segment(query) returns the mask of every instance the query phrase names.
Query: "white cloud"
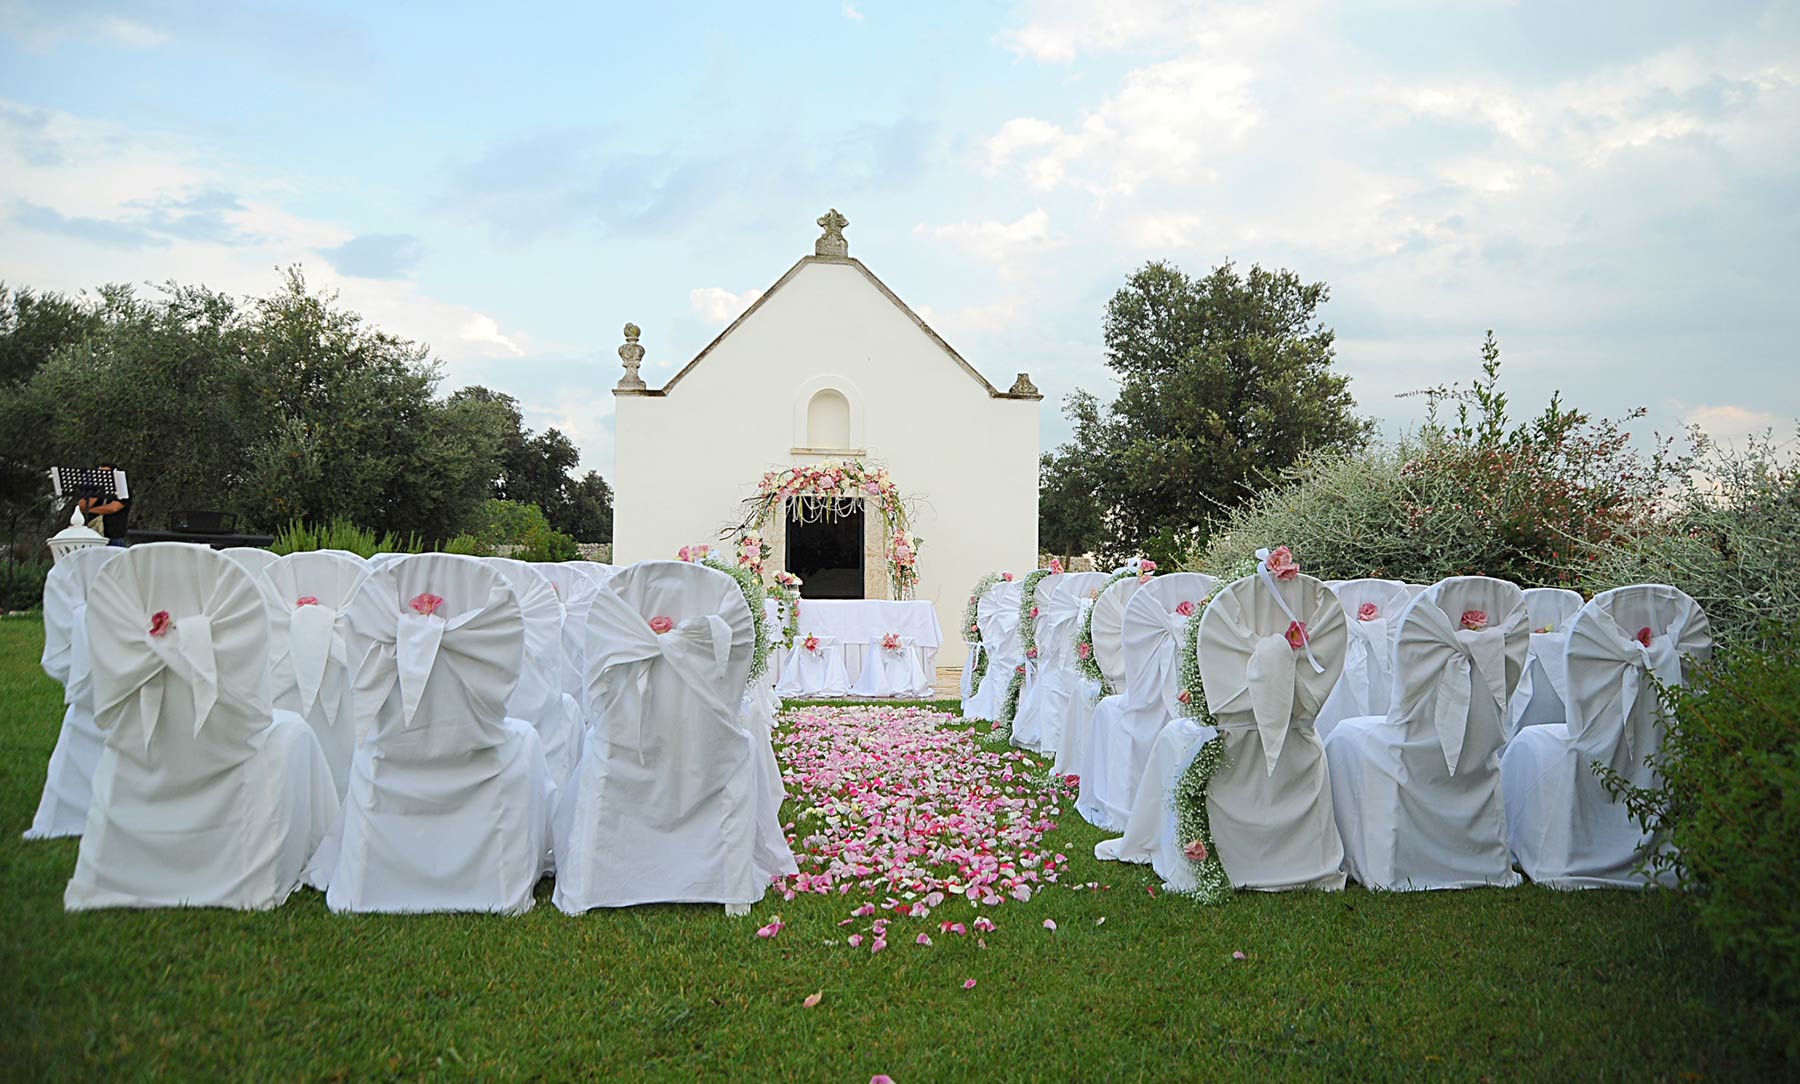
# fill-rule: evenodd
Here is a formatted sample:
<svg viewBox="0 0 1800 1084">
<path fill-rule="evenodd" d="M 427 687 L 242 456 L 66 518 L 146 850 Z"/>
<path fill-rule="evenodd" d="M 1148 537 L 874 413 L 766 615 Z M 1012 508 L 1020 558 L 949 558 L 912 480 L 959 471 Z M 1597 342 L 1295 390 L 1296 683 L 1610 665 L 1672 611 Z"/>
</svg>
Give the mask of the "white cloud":
<svg viewBox="0 0 1800 1084">
<path fill-rule="evenodd" d="M 916 224 L 914 234 L 946 241 L 974 258 L 988 263 L 1004 265 L 1028 255 L 1062 247 L 1068 240 L 1051 232 L 1048 213 L 1039 207 L 1008 224 L 992 219 L 974 220 L 941 225 Z"/>
<path fill-rule="evenodd" d="M 512 340 L 502 333 L 498 324 L 493 318 L 481 313 L 475 313 L 466 321 L 461 330 L 460 339 L 479 344 L 490 344 L 498 346 L 514 356 L 522 356 L 523 352 Z"/>
<path fill-rule="evenodd" d="M 710 326 L 723 326 L 734 320 L 763 294 L 761 290 L 753 289 L 738 294 L 719 287 L 705 287 L 689 290 L 689 311 Z"/>
<path fill-rule="evenodd" d="M 1792 423 L 1792 419 L 1783 420 L 1771 412 L 1734 404 L 1677 404 L 1680 409 L 1680 419 L 1683 426 L 1697 426 L 1716 442 L 1741 446 L 1748 437 L 1758 436 Z"/>
<path fill-rule="evenodd" d="M 170 35 L 136 20 L 114 16 L 101 19 L 96 27 L 99 33 L 111 41 L 133 48 L 148 48 L 165 44 L 171 40 Z"/>
<path fill-rule="evenodd" d="M 864 17 L 863 13 L 858 9 L 854 3 L 847 2 L 842 5 L 842 12 L 844 17 L 849 20 L 859 22 L 863 21 Z"/>
</svg>

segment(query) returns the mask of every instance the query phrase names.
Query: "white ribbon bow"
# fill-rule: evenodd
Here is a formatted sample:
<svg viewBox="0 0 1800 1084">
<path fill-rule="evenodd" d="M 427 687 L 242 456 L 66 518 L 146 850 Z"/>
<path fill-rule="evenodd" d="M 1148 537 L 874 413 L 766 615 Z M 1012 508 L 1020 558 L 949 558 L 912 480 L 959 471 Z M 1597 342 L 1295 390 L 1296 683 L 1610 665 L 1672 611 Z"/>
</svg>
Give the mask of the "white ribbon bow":
<svg viewBox="0 0 1800 1084">
<path fill-rule="evenodd" d="M 289 630 L 289 651 L 301 700 L 301 714 L 308 715 L 318 700 L 329 664 L 335 662 L 348 669 L 347 649 L 341 627 L 341 614 L 326 606 L 311 604 L 297 607 L 291 615 Z M 326 701 L 324 707 L 326 723 L 335 724 L 341 698 L 333 697 Z"/>
<path fill-rule="evenodd" d="M 1359 712 L 1368 713 L 1373 711 L 1373 693 L 1376 677 L 1385 679 L 1390 660 L 1388 621 L 1383 617 L 1366 620 L 1351 620 L 1347 622 L 1349 634 L 1342 680 L 1346 682 Z"/>
<path fill-rule="evenodd" d="M 1294 623 L 1304 625 L 1285 600 L 1274 577 L 1267 566 L 1272 552 L 1265 547 L 1255 551 L 1258 562 L 1257 575 L 1268 588 L 1285 615 Z M 1314 656 L 1309 644 L 1302 640 L 1302 649 L 1315 673 L 1322 675 L 1326 669 Z"/>
<path fill-rule="evenodd" d="M 1439 606 L 1420 604 L 1409 609 L 1409 627 L 1414 635 L 1423 634 L 1439 656 L 1434 677 L 1413 683 L 1412 702 L 1432 698 L 1432 721 L 1451 776 L 1456 772 L 1467 734 L 1470 710 L 1475 698 L 1476 674 L 1480 674 L 1482 692 L 1494 702 L 1496 712 L 1504 719 L 1507 651 L 1505 631 L 1501 628 L 1489 628 L 1478 631 L 1451 628 L 1450 619 Z"/>
<path fill-rule="evenodd" d="M 165 671 L 172 672 L 192 687 L 194 702 L 193 734 L 197 737 L 218 701 L 218 681 L 211 618 L 201 613 L 181 616 L 160 636 L 145 632 L 144 640 L 161 665 L 145 670 L 137 690 L 140 712 L 145 724 L 145 749 L 149 746 L 160 717 L 164 686 L 156 678 Z"/>
</svg>

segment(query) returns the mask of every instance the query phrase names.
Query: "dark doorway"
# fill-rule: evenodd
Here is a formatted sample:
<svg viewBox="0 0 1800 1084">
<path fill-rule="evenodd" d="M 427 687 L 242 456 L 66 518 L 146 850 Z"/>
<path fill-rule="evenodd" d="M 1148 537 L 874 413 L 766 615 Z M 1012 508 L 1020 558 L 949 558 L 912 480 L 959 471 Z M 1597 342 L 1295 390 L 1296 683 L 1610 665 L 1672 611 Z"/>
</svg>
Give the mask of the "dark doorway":
<svg viewBox="0 0 1800 1084">
<path fill-rule="evenodd" d="M 855 509 L 834 519 L 802 524 L 790 517 L 786 530 L 786 568 L 802 579 L 801 594 L 803 598 L 826 599 L 864 599 L 864 512 L 860 502 Z"/>
</svg>

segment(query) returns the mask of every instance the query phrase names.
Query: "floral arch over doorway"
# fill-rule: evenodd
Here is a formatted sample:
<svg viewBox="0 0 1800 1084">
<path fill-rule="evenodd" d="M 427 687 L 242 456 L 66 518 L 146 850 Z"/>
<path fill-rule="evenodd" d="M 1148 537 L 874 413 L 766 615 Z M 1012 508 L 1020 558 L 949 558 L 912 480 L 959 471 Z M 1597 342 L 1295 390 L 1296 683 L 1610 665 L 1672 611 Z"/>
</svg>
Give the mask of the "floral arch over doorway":
<svg viewBox="0 0 1800 1084">
<path fill-rule="evenodd" d="M 761 533 L 786 510 L 788 516 L 802 523 L 834 521 L 860 508 L 878 514 L 884 531 L 889 582 L 895 599 L 910 599 L 918 581 L 917 562 L 919 543 L 909 534 L 907 513 L 899 491 L 885 468 L 872 469 L 860 460 L 827 460 L 814 464 L 797 465 L 767 472 L 761 479 L 756 495 L 745 500 L 747 515 L 733 532 L 740 542 L 753 535 L 760 546 Z"/>
</svg>

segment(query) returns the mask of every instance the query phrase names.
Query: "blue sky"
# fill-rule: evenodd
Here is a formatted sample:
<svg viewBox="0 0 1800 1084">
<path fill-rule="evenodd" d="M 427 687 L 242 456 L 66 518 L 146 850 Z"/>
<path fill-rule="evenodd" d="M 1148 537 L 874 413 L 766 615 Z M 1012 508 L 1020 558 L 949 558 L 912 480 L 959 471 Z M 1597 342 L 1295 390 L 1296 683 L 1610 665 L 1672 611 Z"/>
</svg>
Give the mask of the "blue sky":
<svg viewBox="0 0 1800 1084">
<path fill-rule="evenodd" d="M 1415 421 L 1418 402 L 1395 393 L 1472 375 L 1483 329 L 1497 329 L 1515 402 L 1530 411 L 1556 390 L 1604 415 L 1649 408 L 1641 433 L 1695 422 L 1728 439 L 1767 427 L 1789 435 L 1800 412 L 1800 361 L 1786 326 L 1800 278 L 1800 5 L 1789 3 L 1027 3 L 993 6 L 875 2 L 750 5 L 251 5 L 0 0 L 0 279 L 49 290 L 177 279 L 244 293 L 269 291 L 290 263 L 388 330 L 429 342 L 447 365 L 447 387 L 479 382 L 519 397 L 532 425 L 564 427 L 582 447 L 585 465 L 611 472 L 611 387 L 623 322 L 641 324 L 651 383 L 663 382 L 810 246 L 828 205 L 849 215 L 851 249 L 994 382 L 1028 369 L 1045 393 L 1044 445 L 1065 438 L 1060 398 L 1080 386 L 1108 395 L 1099 332 L 1104 301 L 1134 267 L 1161 257 L 1198 273 L 1223 260 L 1285 266 L 1332 286 L 1326 311 L 1361 408 L 1393 431 Z"/>
</svg>

